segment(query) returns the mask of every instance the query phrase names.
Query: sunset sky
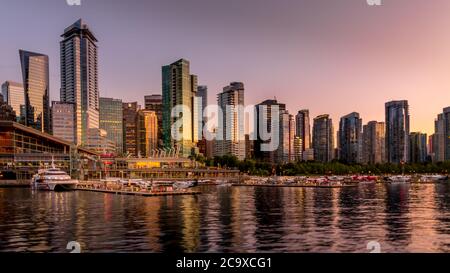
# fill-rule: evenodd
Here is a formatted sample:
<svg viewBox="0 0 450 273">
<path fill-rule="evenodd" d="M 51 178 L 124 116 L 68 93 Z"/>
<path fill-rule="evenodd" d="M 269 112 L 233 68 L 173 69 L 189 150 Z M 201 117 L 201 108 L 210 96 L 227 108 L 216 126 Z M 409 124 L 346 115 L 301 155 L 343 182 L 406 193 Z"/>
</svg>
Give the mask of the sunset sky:
<svg viewBox="0 0 450 273">
<path fill-rule="evenodd" d="M 409 99 L 411 114 L 411 131 L 433 132 L 434 120 L 444 107 L 450 106 L 450 0 L 383 0 L 383 5 L 378 7 L 367 6 L 366 0 L 123 0 L 82 0 L 82 7 L 68 6 L 65 0 L 0 0 L 2 14 L 0 18 L 0 81 L 21 81 L 18 49 L 30 50 L 49 55 L 51 76 L 50 94 L 53 100 L 59 100 L 59 42 L 63 29 L 82 17 L 99 39 L 99 71 L 101 96 L 121 98 L 125 101 L 138 101 L 142 104 L 144 95 L 161 93 L 161 66 L 183 58 L 191 61 L 191 73 L 199 75 L 199 83 L 209 87 L 209 103 L 216 103 L 216 94 L 231 81 L 243 81 L 246 87 L 245 104 L 254 104 L 273 97 L 286 104 L 292 114 L 303 108 L 310 109 L 312 117 L 326 113 L 331 114 L 336 126 L 340 117 L 353 111 L 360 112 L 364 123 L 373 120 L 384 120 L 384 103 L 390 100 Z"/>
</svg>

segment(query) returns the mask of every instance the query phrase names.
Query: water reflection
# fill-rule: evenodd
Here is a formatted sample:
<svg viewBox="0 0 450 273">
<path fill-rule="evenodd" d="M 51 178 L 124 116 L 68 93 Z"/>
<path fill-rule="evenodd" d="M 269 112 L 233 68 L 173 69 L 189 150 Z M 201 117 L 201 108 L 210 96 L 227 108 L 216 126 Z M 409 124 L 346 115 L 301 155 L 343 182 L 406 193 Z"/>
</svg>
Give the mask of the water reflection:
<svg viewBox="0 0 450 273">
<path fill-rule="evenodd" d="M 81 192 L 59 193 L 36 192 L 26 189 L 0 189 L 0 251 L 67 252 L 66 246 L 69 241 L 79 241 L 84 252 L 310 252 L 367 252 L 366 247 L 367 242 L 375 240 L 380 242 L 384 252 L 450 252 L 450 184 L 429 185 L 366 185 L 358 187 L 335 189 L 289 188 L 205 187 L 202 195 L 148 198 Z"/>
</svg>

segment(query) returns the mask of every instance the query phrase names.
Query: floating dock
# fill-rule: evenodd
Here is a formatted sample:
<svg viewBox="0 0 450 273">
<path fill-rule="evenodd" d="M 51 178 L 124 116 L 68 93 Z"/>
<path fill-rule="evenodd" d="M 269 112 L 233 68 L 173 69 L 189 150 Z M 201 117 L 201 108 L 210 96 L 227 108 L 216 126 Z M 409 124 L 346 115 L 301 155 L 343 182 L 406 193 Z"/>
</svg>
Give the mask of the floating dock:
<svg viewBox="0 0 450 273">
<path fill-rule="evenodd" d="M 130 195 L 139 196 L 150 197 L 165 196 L 186 195 L 194 195 L 201 194 L 201 192 L 199 191 L 193 191 L 189 190 L 185 191 L 179 191 L 157 192 L 136 191 L 120 190 L 112 190 L 104 189 L 84 188 L 77 188 L 78 191 L 85 191 L 103 193 L 107 193 L 119 195 Z"/>
</svg>

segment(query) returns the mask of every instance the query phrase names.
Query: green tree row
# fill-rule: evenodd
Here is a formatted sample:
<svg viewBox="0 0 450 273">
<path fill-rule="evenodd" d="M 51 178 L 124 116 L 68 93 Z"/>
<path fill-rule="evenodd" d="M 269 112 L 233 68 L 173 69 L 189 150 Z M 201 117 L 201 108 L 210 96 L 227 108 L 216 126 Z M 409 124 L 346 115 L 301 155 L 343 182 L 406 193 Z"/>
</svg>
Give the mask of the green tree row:
<svg viewBox="0 0 450 273">
<path fill-rule="evenodd" d="M 350 165 L 335 161 L 329 163 L 311 162 L 298 162 L 283 164 L 272 164 L 251 159 L 247 159 L 242 161 L 238 160 L 235 156 L 225 155 L 225 156 L 208 159 L 202 156 L 192 158 L 210 167 L 220 167 L 225 168 L 238 169 L 242 172 L 252 175 L 268 176 L 273 174 L 290 176 L 303 175 L 340 175 L 363 174 L 367 175 L 400 174 L 404 171 L 406 174 L 441 173 L 447 174 L 450 173 L 450 161 L 438 163 L 407 164 L 403 166 L 399 164 L 391 164 L 389 163 L 369 165 L 355 164 Z"/>
</svg>

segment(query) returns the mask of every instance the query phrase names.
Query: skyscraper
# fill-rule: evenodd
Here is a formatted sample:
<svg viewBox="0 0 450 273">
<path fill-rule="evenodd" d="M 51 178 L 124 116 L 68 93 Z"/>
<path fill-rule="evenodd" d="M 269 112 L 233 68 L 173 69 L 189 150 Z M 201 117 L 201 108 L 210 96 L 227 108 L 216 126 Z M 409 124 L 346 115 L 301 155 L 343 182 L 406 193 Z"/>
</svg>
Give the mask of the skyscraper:
<svg viewBox="0 0 450 273">
<path fill-rule="evenodd" d="M 0 95 L 0 121 L 16 121 L 16 116 L 15 112 L 12 107 L 5 102 L 1 93 Z"/>
<path fill-rule="evenodd" d="M 157 115 L 155 111 L 145 110 L 139 110 L 137 116 L 137 120 L 136 124 L 137 128 L 137 145 L 138 155 L 144 157 L 150 157 L 154 151 L 158 148 L 158 122 Z"/>
<path fill-rule="evenodd" d="M 162 119 L 163 114 L 162 99 L 162 95 L 155 94 L 153 95 L 145 96 L 145 110 L 155 111 L 158 121 L 158 146 L 161 147 L 163 146 L 162 139 L 162 131 L 163 117 Z"/>
<path fill-rule="evenodd" d="M 201 98 L 202 106 L 202 111 L 204 111 L 208 105 L 208 90 L 207 86 L 201 85 L 199 87 L 198 85 L 197 97 L 199 97 Z M 203 117 L 202 120 L 202 128 L 204 127 L 206 122 L 207 122 L 206 118 Z"/>
<path fill-rule="evenodd" d="M 410 123 L 410 119 L 408 101 L 404 100 L 400 101 L 395 101 L 387 102 L 385 106 L 386 128 L 386 155 L 388 163 L 397 163 L 408 162 L 409 158 L 409 143 Z"/>
<path fill-rule="evenodd" d="M 256 106 L 256 125 L 257 139 L 255 142 L 255 158 L 271 163 L 275 163 L 280 160 L 280 153 L 279 149 L 281 149 L 283 144 L 282 130 L 283 124 L 281 117 L 282 113 L 286 113 L 286 105 L 278 102 L 277 100 L 266 100 Z M 271 149 L 263 149 L 263 145 L 270 145 Z M 267 136 L 262 135 L 263 131 L 267 133 Z M 274 137 L 278 138 L 278 141 L 274 141 Z M 274 119 L 276 115 L 277 120 Z"/>
<path fill-rule="evenodd" d="M 51 127 L 50 122 L 49 87 L 49 62 L 48 55 L 21 50 L 19 52 L 21 63 L 23 81 L 25 106 L 25 125 L 31 127 L 43 132 L 50 133 Z"/>
<path fill-rule="evenodd" d="M 333 160 L 334 156 L 334 132 L 332 120 L 328 115 L 320 115 L 314 119 L 313 130 L 313 143 L 312 143 L 314 151 L 314 159 L 320 162 L 329 162 Z"/>
<path fill-rule="evenodd" d="M 124 139 L 123 120 L 123 111 L 122 100 L 118 99 L 108 98 L 99 98 L 100 128 L 107 132 L 106 136 L 109 140 L 113 141 L 116 147 L 116 151 L 119 155 L 123 154 L 123 143 Z"/>
<path fill-rule="evenodd" d="M 436 162 L 441 162 L 445 161 L 445 139 L 446 133 L 445 124 L 446 122 L 445 117 L 443 113 L 440 113 L 435 121 L 435 132 L 432 137 L 433 151 L 433 161 Z"/>
<path fill-rule="evenodd" d="M 304 109 L 306 110 L 300 110 L 296 116 L 296 136 L 300 138 L 302 141 L 302 145 L 301 150 L 302 152 L 310 148 L 311 146 L 311 136 L 310 121 L 309 110 Z"/>
<path fill-rule="evenodd" d="M 341 118 L 339 126 L 339 159 L 347 163 L 353 164 L 362 162 L 362 120 L 358 113 L 353 112 Z"/>
<path fill-rule="evenodd" d="M 63 40 L 60 42 L 61 76 L 61 92 L 60 94 L 62 102 L 74 103 L 76 107 L 75 115 L 76 133 L 76 143 L 80 145 L 85 145 L 87 133 L 89 128 L 99 128 L 99 98 L 98 75 L 98 62 L 97 39 L 84 22 L 80 19 L 72 25 L 65 29 L 62 36 Z"/>
<path fill-rule="evenodd" d="M 444 125 L 445 135 L 445 153 L 444 151 L 445 157 L 445 161 L 450 161 L 450 107 L 448 107 L 443 109 L 443 117 L 445 121 Z"/>
<path fill-rule="evenodd" d="M 373 164 L 384 163 L 386 159 L 385 158 L 385 122 L 370 121 L 367 125 L 364 125 L 363 130 L 363 163 L 369 164 Z"/>
<path fill-rule="evenodd" d="M 233 155 L 241 160 L 245 159 L 246 154 L 245 147 L 244 109 L 244 84 L 239 82 L 233 82 L 228 86 L 224 87 L 222 93 L 218 94 L 218 105 L 222 110 L 222 115 L 218 120 L 218 134 L 220 134 L 216 142 L 216 150 L 215 154 L 218 156 L 229 155 Z"/>
<path fill-rule="evenodd" d="M 422 163 L 426 162 L 427 158 L 427 135 L 419 132 L 412 132 L 409 138 L 410 142 L 409 146 L 410 150 L 409 152 L 410 158 L 409 162 L 414 163 Z"/>
<path fill-rule="evenodd" d="M 190 74 L 190 64 L 188 60 L 181 59 L 176 62 L 162 67 L 162 85 L 163 107 L 163 143 L 165 148 L 170 148 L 174 147 L 185 157 L 191 155 L 195 146 L 193 131 L 193 100 L 196 84 L 192 84 L 192 78 Z M 180 114 L 179 112 L 177 117 L 172 117 L 172 112 L 175 106 L 181 106 L 187 111 Z M 180 121 L 180 126 L 172 131 L 172 126 L 178 124 L 177 121 Z"/>
<path fill-rule="evenodd" d="M 138 156 L 137 142 L 136 144 L 137 138 L 137 115 L 140 107 L 136 101 L 131 103 L 122 103 L 123 115 L 123 134 L 124 138 L 123 143 L 123 152 L 131 156 Z"/>
<path fill-rule="evenodd" d="M 21 121 L 21 108 L 25 106 L 25 95 L 23 85 L 19 83 L 17 83 L 10 81 L 6 81 L 6 82 L 2 84 L 2 92 L 5 103 L 6 103 L 12 107 L 12 108 L 15 112 L 17 117 L 17 121 Z"/>
<path fill-rule="evenodd" d="M 54 101 L 52 103 L 52 131 L 53 135 L 71 143 L 75 143 L 75 122 L 74 117 L 75 109 L 75 105 L 71 103 L 67 103 Z"/>
</svg>

